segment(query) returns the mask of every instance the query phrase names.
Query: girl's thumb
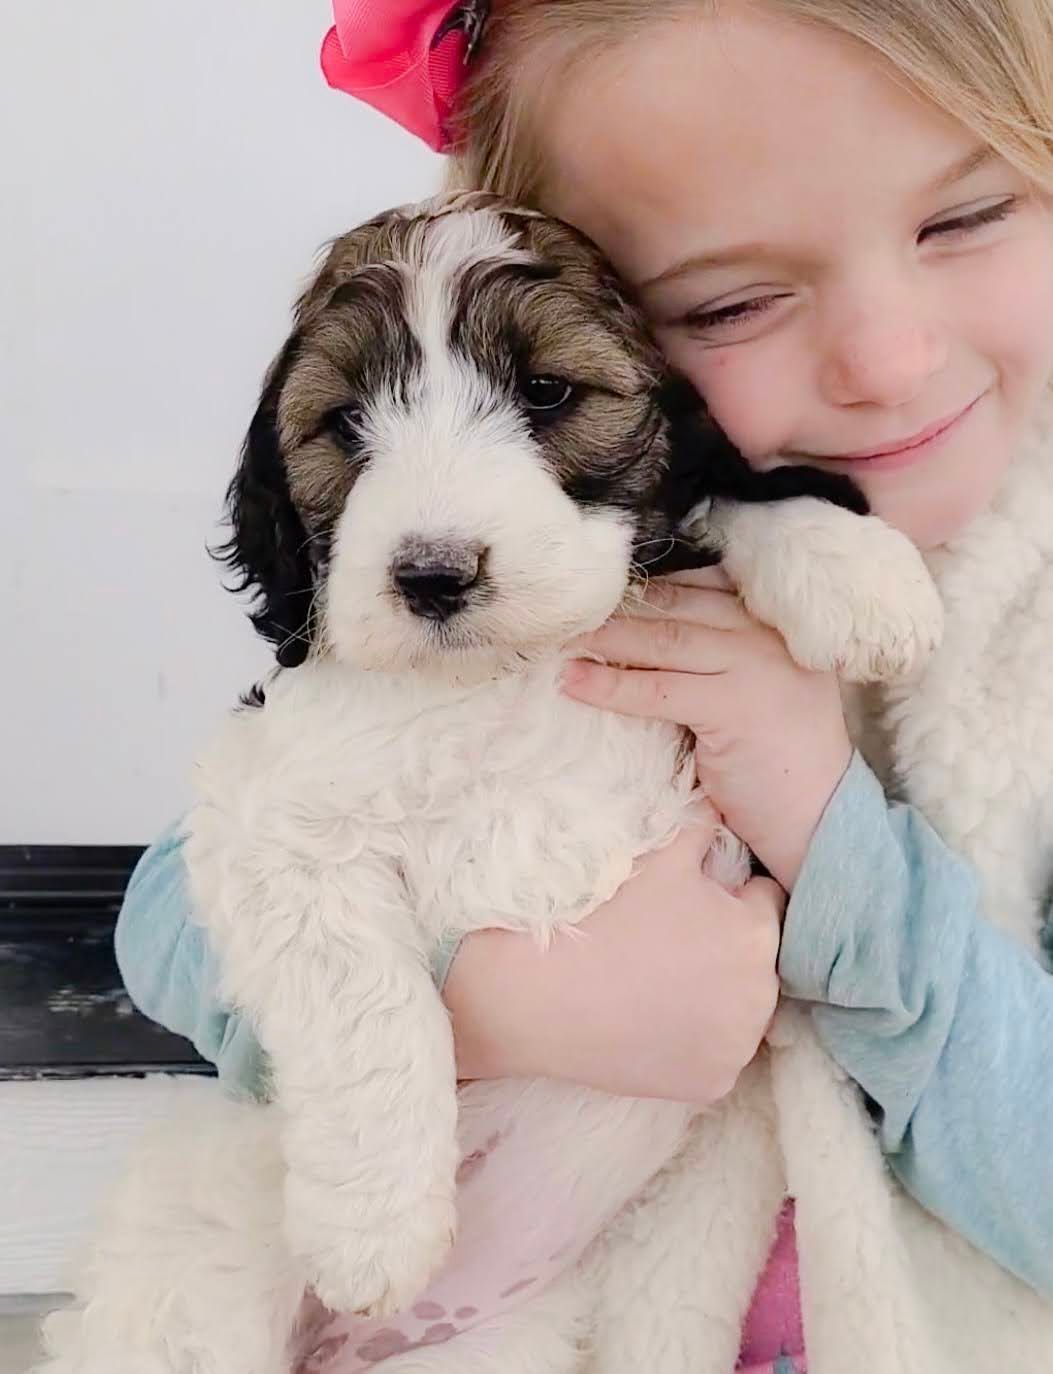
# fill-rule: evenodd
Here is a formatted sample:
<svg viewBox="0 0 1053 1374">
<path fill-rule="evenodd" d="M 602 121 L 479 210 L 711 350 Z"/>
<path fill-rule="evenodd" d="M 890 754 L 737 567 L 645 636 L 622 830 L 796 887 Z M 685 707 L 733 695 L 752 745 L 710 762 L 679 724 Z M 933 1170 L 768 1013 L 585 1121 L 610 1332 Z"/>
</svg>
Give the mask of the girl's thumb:
<svg viewBox="0 0 1053 1374">
<path fill-rule="evenodd" d="M 774 912 L 781 926 L 783 922 L 788 901 L 787 894 L 773 879 L 765 877 L 755 877 L 748 882 L 739 894 L 741 900 L 757 912 L 766 914 Z"/>
</svg>

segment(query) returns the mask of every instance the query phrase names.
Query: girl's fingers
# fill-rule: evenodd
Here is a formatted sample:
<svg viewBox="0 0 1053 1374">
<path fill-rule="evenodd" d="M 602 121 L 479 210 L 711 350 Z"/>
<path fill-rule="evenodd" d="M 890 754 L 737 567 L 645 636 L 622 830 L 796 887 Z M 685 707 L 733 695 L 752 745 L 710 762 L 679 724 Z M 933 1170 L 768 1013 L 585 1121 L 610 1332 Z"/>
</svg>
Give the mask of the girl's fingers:
<svg viewBox="0 0 1053 1374">
<path fill-rule="evenodd" d="M 648 585 L 652 587 L 671 584 L 723 591 L 733 591 L 733 585 L 720 565 L 710 567 L 677 572 L 655 580 Z"/>
<path fill-rule="evenodd" d="M 619 714 L 664 720 L 689 727 L 699 715 L 699 679 L 696 673 L 613 668 L 600 664 L 577 660 L 568 664 L 563 676 L 563 690 L 571 697 Z"/>
<path fill-rule="evenodd" d="M 751 878 L 739 895 L 744 902 L 758 912 L 773 915 L 782 926 L 788 902 L 787 893 L 772 879 L 761 877 Z"/>
<path fill-rule="evenodd" d="M 617 617 L 577 643 L 581 649 L 606 661 L 632 668 L 660 669 L 685 674 L 709 675 L 723 673 L 728 668 L 734 646 L 728 643 L 732 637 L 721 631 L 679 619 L 645 619 L 641 617 Z"/>
<path fill-rule="evenodd" d="M 754 622 L 737 596 L 728 592 L 665 581 L 651 584 L 639 600 L 628 598 L 629 613 L 650 619 L 661 618 L 678 619 L 720 630 L 735 630 L 749 628 Z"/>
</svg>

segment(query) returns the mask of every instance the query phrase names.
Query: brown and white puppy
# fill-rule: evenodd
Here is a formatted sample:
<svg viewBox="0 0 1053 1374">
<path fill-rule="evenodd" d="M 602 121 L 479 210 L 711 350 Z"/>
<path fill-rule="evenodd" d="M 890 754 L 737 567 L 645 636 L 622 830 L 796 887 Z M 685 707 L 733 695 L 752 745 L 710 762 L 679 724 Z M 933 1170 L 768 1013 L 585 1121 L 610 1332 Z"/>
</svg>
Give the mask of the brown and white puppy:
<svg viewBox="0 0 1053 1374">
<path fill-rule="evenodd" d="M 393 669 L 461 659 L 461 667 L 549 650 L 608 616 L 632 578 L 718 561 L 719 546 L 682 539 L 679 524 L 706 497 L 758 502 L 810 494 L 862 513 L 866 503 L 852 483 L 802 466 L 755 473 L 709 420 L 688 384 L 670 375 L 638 309 L 596 248 L 563 223 L 477 195 L 463 196 L 382 216 L 338 240 L 297 308 L 295 328 L 271 371 L 231 494 L 231 561 L 260 595 L 256 627 L 277 644 L 279 663 L 293 667 L 315 643 L 362 667 Z"/>
<path fill-rule="evenodd" d="M 508 1294 L 480 1293 L 494 1369 L 506 1374 L 566 1374 L 577 1369 L 595 1295 L 574 1258 L 678 1151 L 694 1112 L 682 1103 L 628 1102 L 551 1081 L 457 1085 L 450 1025 L 430 973 L 438 951 L 469 931 L 495 925 L 545 938 L 583 918 L 627 879 L 635 861 L 689 824 L 696 792 L 691 752 L 677 727 L 589 709 L 557 687 L 568 639 L 603 622 L 646 575 L 722 556 L 750 605 L 783 631 L 803 662 L 867 674 L 911 665 L 937 633 L 940 609 L 913 548 L 891 530 L 815 496 L 857 504 L 851 488 L 804 469 L 753 473 L 665 368 L 641 316 L 595 248 L 565 226 L 473 195 L 388 214 L 338 240 L 297 308 L 294 330 L 271 371 L 229 496 L 234 533 L 226 554 L 257 595 L 254 623 L 276 645 L 279 668 L 251 708 L 235 712 L 199 766 L 185 849 L 196 916 L 205 925 L 221 971 L 220 995 L 253 1026 L 270 1064 L 269 1105 L 224 1105 L 195 1127 L 177 1125 L 140 1156 L 80 1294 L 88 1306 L 52 1332 L 53 1374 L 286 1373 L 294 1318 L 307 1286 L 331 1311 L 381 1319 L 416 1299 L 449 1250 L 454 1233 L 457 1161 L 512 1131 L 551 1196 L 575 1211 L 579 1240 L 561 1276 L 504 1320 Z M 473 1368 L 456 1339 L 427 1355 L 431 1370 Z M 724 878 L 742 877 L 742 850 L 726 836 Z M 735 1148 L 745 1189 L 755 1188 L 750 1152 Z M 665 1320 L 655 1303 L 641 1321 Z"/>
</svg>

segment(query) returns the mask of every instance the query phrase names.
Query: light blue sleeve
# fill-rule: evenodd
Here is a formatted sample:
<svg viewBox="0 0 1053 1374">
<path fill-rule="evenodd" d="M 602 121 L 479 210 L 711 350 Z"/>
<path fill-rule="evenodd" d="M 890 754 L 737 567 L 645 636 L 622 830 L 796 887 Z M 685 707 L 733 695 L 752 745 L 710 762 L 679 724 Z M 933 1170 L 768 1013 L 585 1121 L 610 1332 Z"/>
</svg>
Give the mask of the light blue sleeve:
<svg viewBox="0 0 1053 1374">
<path fill-rule="evenodd" d="M 899 1180 L 919 1202 L 1037 1290 L 1053 1297 L 1053 979 L 1028 953 L 980 917 L 977 879 L 969 866 L 949 850 L 915 808 L 888 803 L 876 778 L 857 754 L 822 819 L 788 905 L 779 971 L 786 994 L 815 1004 L 812 1014 L 821 1042 L 872 1101 L 882 1149 Z"/>
<path fill-rule="evenodd" d="M 218 971 L 205 929 L 193 921 L 183 850 L 184 836 L 181 823 L 174 824 L 143 854 L 130 879 L 115 930 L 115 954 L 125 986 L 136 1007 L 146 1016 L 191 1041 L 201 1056 L 216 1065 L 220 1080 L 231 1092 L 262 1098 L 267 1097 L 267 1062 L 246 1015 L 223 1004 L 218 995 Z M 432 974 L 438 988 L 442 988 L 459 944 L 453 937 L 440 943 L 432 959 Z"/>
<path fill-rule="evenodd" d="M 130 999 L 144 1015 L 192 1042 L 201 1057 L 215 1064 L 220 1079 L 230 1091 L 262 1098 L 266 1096 L 266 1059 L 245 1016 L 221 1003 L 217 993 L 218 973 L 205 930 L 193 921 L 182 845 L 185 836 L 178 821 L 143 853 L 131 877 L 117 921 L 114 940 L 117 962 Z"/>
</svg>

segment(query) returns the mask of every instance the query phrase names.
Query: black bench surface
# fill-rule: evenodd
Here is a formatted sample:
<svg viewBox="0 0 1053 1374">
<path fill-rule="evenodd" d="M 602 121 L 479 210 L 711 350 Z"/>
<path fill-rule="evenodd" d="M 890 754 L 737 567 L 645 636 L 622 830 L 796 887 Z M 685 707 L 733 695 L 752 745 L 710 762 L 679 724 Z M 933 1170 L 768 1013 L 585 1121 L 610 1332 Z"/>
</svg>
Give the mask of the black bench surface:
<svg viewBox="0 0 1053 1374">
<path fill-rule="evenodd" d="M 214 1073 L 187 1040 L 169 1033 L 138 1013 L 123 987 L 113 951 L 113 932 L 125 887 L 142 850 L 139 846 L 63 846 L 30 844 L 0 846 L 0 1079 L 78 1078 L 105 1075 L 136 1076 L 151 1072 Z"/>
</svg>

